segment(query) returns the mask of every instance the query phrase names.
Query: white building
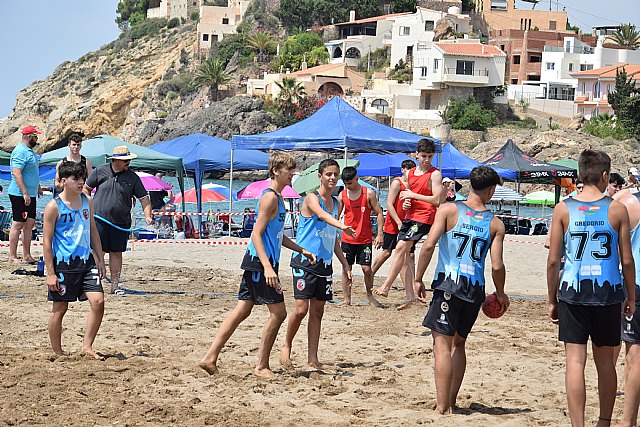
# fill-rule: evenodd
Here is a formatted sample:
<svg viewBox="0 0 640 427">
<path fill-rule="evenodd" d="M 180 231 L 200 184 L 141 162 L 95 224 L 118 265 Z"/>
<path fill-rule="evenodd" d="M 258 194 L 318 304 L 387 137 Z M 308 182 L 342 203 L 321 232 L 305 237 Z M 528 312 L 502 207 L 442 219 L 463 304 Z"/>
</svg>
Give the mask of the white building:
<svg viewBox="0 0 640 427">
<path fill-rule="evenodd" d="M 244 15 L 250 3 L 250 0 L 228 0 L 228 6 L 214 6 L 202 5 L 200 8 L 200 20 L 197 26 L 198 40 L 198 49 L 200 53 L 206 56 L 213 43 L 223 39 L 225 35 L 234 34 L 238 26 L 242 21 Z"/>
<path fill-rule="evenodd" d="M 439 21 L 445 19 L 449 21 L 453 31 L 462 35 L 468 34 L 470 27 L 470 19 L 469 15 L 464 15 L 460 13 L 460 9 L 456 7 L 450 7 L 448 13 L 439 11 L 422 8 L 417 8 L 417 12 L 410 14 L 392 18 L 393 22 L 392 37 L 384 41 L 391 46 L 390 59 L 390 64 L 393 68 L 401 59 L 406 63 L 411 65 L 413 58 L 417 51 L 430 49 L 435 35 L 434 31 Z"/>
<path fill-rule="evenodd" d="M 640 64 L 640 50 L 632 50 L 603 47 L 603 38 L 599 39 L 596 48 L 591 47 L 574 37 L 564 37 L 564 47 L 545 46 L 542 56 L 542 62 L 541 83 L 543 87 L 543 97 L 549 99 L 573 101 L 578 83 L 578 79 L 571 76 L 572 73 L 597 69 L 624 63 L 631 64 Z"/>
<path fill-rule="evenodd" d="M 197 11 L 200 6 L 200 0 L 149 0 L 149 7 L 147 10 L 147 18 L 165 18 L 169 19 L 176 18 L 187 20 L 192 12 Z"/>
</svg>

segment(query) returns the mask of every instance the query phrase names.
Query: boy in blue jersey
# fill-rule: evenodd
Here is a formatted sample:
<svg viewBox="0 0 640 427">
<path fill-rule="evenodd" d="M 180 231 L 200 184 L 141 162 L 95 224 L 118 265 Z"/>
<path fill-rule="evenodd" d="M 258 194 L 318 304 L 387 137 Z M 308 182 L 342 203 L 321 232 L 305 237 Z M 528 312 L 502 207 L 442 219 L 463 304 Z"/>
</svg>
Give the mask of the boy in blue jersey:
<svg viewBox="0 0 640 427">
<path fill-rule="evenodd" d="M 93 350 L 93 344 L 102 320 L 104 309 L 104 296 L 100 279 L 105 277 L 105 264 L 99 235 L 95 224 L 91 199 L 82 193 L 86 176 L 86 170 L 82 164 L 68 162 L 60 165 L 58 174 L 63 191 L 46 205 L 44 213 L 43 235 L 44 239 L 44 259 L 47 270 L 46 283 L 48 287 L 48 299 L 54 303 L 48 323 L 48 329 L 52 350 L 59 355 L 64 355 L 61 344 L 62 321 L 68 307 L 68 302 L 79 300 L 89 300 L 90 308 L 83 339 L 83 352 L 99 360 L 104 359 Z"/>
<path fill-rule="evenodd" d="M 572 198 L 566 199 L 555 207 L 547 267 L 549 314 L 551 321 L 559 324 L 559 340 L 565 342 L 566 364 L 565 380 L 569 413 L 572 425 L 583 426 L 586 397 L 584 372 L 587 356 L 587 341 L 591 337 L 593 356 L 598 375 L 598 387 L 600 407 L 598 426 L 609 426 L 616 397 L 617 380 L 614 358 L 614 348 L 620 344 L 621 330 L 621 313 L 631 317 L 635 310 L 635 272 L 630 240 L 629 218 L 625 206 L 603 194 L 608 184 L 611 160 L 605 152 L 584 149 L 579 158 L 579 174 L 584 184 L 584 191 Z M 564 268 L 560 277 L 560 260 L 563 254 L 565 258 Z M 621 263 L 627 298 L 623 289 L 623 279 L 618 268 Z"/>
<path fill-rule="evenodd" d="M 306 314 L 310 313 L 308 325 L 308 364 L 310 368 L 319 369 L 327 368 L 318 360 L 318 350 L 321 325 L 325 303 L 333 298 L 332 279 L 332 261 L 334 252 L 339 259 L 350 285 L 352 279 L 350 266 L 337 239 L 337 229 L 353 237 L 355 233 L 352 228 L 338 221 L 339 204 L 337 199 L 331 195 L 340 176 L 339 164 L 334 159 L 326 159 L 321 162 L 318 169 L 318 175 L 321 185 L 317 191 L 308 195 L 302 204 L 297 233 L 297 242 L 318 255 L 317 263 L 313 263 L 303 253 L 293 252 L 292 261 L 295 308 L 289 319 L 285 343 L 281 352 L 281 364 L 286 367 L 291 367 L 291 349 L 293 340 Z"/>
<path fill-rule="evenodd" d="M 485 299 L 484 263 L 487 253 L 491 252 L 492 276 L 502 314 L 509 308 L 509 297 L 504 293 L 505 271 L 503 260 L 503 242 L 505 231 L 503 223 L 485 208 L 501 179 L 494 170 L 486 166 L 477 166 L 470 173 L 471 190 L 467 201 L 442 204 L 436 213 L 435 220 L 420 254 L 416 276 L 416 289 L 422 294 L 424 290 L 423 277 L 437 244 L 439 248 L 438 261 L 432 286 L 433 296 L 422 325 L 431 329 L 434 346 L 434 368 L 437 397 L 436 411 L 441 414 L 449 413 L 455 405 L 466 367 L 465 343 L 478 315 L 481 306 Z"/>
<path fill-rule="evenodd" d="M 287 315 L 282 288 L 278 276 L 279 259 L 282 246 L 301 253 L 309 260 L 310 264 L 314 264 L 316 259 L 315 255 L 295 244 L 283 233 L 286 211 L 281 193 L 286 186 L 290 185 L 296 166 L 295 158 L 285 153 L 273 153 L 270 158 L 268 164 L 271 181 L 269 188 L 264 191 L 257 207 L 257 218 L 251 236 L 251 242 L 245 254 L 241 267 L 244 271 L 238 295 L 238 303 L 222 323 L 218 332 L 207 354 L 199 363 L 200 367 L 210 374 L 218 373 L 217 362 L 220 351 L 237 328 L 250 314 L 255 305 L 267 304 L 270 314 L 263 329 L 257 364 L 253 372 L 256 377 L 274 378 L 275 374 L 270 370 L 269 357 L 279 329 Z"/>
<path fill-rule="evenodd" d="M 622 319 L 622 339 L 625 343 L 626 351 L 624 370 L 624 408 L 622 421 L 620 425 L 625 427 L 637 425 L 638 410 L 640 402 L 640 315 L 637 309 L 632 317 L 626 317 Z M 630 236 L 632 251 L 634 258 L 636 282 L 635 290 L 636 300 L 636 308 L 638 303 L 638 295 L 640 295 L 640 243 L 640 193 L 633 193 L 628 189 L 623 189 L 615 194 L 613 198 L 623 204 L 627 210 L 630 222 Z M 614 358 L 614 364 L 617 359 L 619 347 Z"/>
</svg>

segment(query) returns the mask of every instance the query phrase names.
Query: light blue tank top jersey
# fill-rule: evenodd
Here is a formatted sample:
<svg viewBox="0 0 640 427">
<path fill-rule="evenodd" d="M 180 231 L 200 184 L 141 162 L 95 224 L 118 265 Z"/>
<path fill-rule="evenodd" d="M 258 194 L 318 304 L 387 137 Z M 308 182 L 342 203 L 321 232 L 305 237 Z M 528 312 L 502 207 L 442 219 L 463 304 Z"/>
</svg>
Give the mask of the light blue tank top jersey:
<svg viewBox="0 0 640 427">
<path fill-rule="evenodd" d="M 486 256 L 491 245 L 491 238 L 490 225 L 494 215 L 489 211 L 475 211 L 462 202 L 455 202 L 458 212 L 458 219 L 456 224 L 452 229 L 441 236 L 438 243 L 439 252 L 437 265 L 434 279 L 432 283 L 432 288 L 447 292 L 465 301 L 473 303 L 482 303 L 485 298 L 485 282 L 484 273 Z"/>
<path fill-rule="evenodd" d="M 54 198 L 58 208 L 59 216 L 55 227 L 52 244 L 54 258 L 54 262 L 57 272 L 83 272 L 91 255 L 91 250 L 90 233 L 91 227 L 90 217 L 91 213 L 88 199 L 86 195 L 81 194 L 82 204 L 79 210 L 73 210 L 66 205 L 58 196 Z"/>
<path fill-rule="evenodd" d="M 569 212 L 569 225 L 564 237 L 564 248 L 565 264 L 560 280 L 559 299 L 568 303 L 578 305 L 609 305 L 618 303 L 624 300 L 622 280 L 619 267 L 620 261 L 618 249 L 618 234 L 611 226 L 608 219 L 608 212 L 612 199 L 606 196 L 594 202 L 584 202 L 572 198 L 564 200 Z"/>
<path fill-rule="evenodd" d="M 309 259 L 298 252 L 293 252 L 290 264 L 292 268 L 306 271 L 318 276 L 323 276 L 327 277 L 332 275 L 332 262 L 334 251 L 336 236 L 338 231 L 336 227 L 329 225 L 314 215 L 308 218 L 300 214 L 296 240 L 299 245 L 317 256 L 317 263 L 314 265 L 310 264 Z M 333 201 L 333 209 L 329 212 L 321 196 L 315 191 L 322 209 L 337 219 L 338 215 L 338 201 L 336 197 L 332 197 Z"/>
<path fill-rule="evenodd" d="M 286 215 L 286 209 L 281 196 L 276 193 L 273 189 L 267 187 L 262 194 L 261 198 L 268 192 L 272 192 L 277 195 L 278 201 L 278 211 L 275 217 L 267 223 L 262 239 L 266 254 L 269 259 L 272 266 L 277 273 L 283 238 L 283 232 Z M 263 267 L 255 249 L 253 242 L 250 243 L 246 251 L 240 269 L 252 271 L 263 271 Z M 259 214 L 259 200 L 256 207 L 256 219 Z"/>
<path fill-rule="evenodd" d="M 630 231 L 632 253 L 634 258 L 635 263 L 636 283 L 635 291 L 636 293 L 636 304 L 640 306 L 640 302 L 637 297 L 640 297 L 640 222 Z M 633 195 L 640 201 L 640 192 Z"/>
</svg>

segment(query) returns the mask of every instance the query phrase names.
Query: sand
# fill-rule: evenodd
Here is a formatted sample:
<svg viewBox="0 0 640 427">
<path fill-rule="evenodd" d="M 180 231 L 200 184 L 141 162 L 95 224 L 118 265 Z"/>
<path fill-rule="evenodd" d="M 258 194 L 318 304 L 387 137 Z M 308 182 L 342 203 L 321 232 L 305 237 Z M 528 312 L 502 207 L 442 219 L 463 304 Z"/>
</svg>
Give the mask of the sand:
<svg viewBox="0 0 640 427">
<path fill-rule="evenodd" d="M 286 371 L 279 366 L 278 357 L 286 326 L 281 329 L 270 362 L 278 377 L 271 382 L 252 377 L 262 326 L 268 310 L 259 306 L 239 328 L 221 354 L 218 376 L 210 376 L 195 365 L 207 350 L 221 320 L 236 303 L 232 295 L 237 291 L 243 247 L 136 243 L 132 252 L 125 253 L 125 287 L 151 292 L 145 295 L 106 296 L 106 313 L 94 347 L 108 358 L 101 362 L 83 356 L 80 350 L 88 303 L 72 303 L 64 321 L 63 346 L 70 356 L 56 357 L 49 348 L 46 322 L 52 305 L 46 301 L 46 288 L 41 278 L 9 274 L 16 269 L 3 262 L 0 271 L 0 423 L 8 425 L 219 425 L 375 425 L 512 426 L 567 425 L 563 348 L 557 341 L 557 328 L 547 320 L 545 272 L 546 253 L 540 236 L 508 236 L 508 240 L 531 241 L 539 244 L 506 241 L 507 292 L 513 296 L 511 309 L 502 319 L 490 320 L 481 314 L 467 342 L 468 368 L 458 401 L 460 411 L 445 417 L 434 415 L 435 396 L 431 334 L 420 325 L 427 308 L 419 306 L 399 313 L 393 308 L 402 302 L 403 292 L 392 289 L 384 310 L 366 306 L 361 274 L 356 276 L 353 307 L 327 304 L 320 346 L 320 358 L 334 369 L 316 372 L 306 368 L 306 320 L 293 344 L 294 369 Z M 587 423 L 597 421 L 596 373 L 591 362 L 587 368 Z M 282 280 L 289 310 L 293 307 L 290 270 L 283 268 Z M 620 419 L 624 399 L 618 396 L 613 417 Z M 382 283 L 390 262 L 379 273 L 375 283 Z M 7 247 L 1 247 L 0 259 L 7 260 Z M 159 291 L 179 291 L 187 294 L 153 294 Z M 288 265 L 289 250 L 282 254 Z M 431 279 L 433 264 L 426 274 Z"/>
</svg>

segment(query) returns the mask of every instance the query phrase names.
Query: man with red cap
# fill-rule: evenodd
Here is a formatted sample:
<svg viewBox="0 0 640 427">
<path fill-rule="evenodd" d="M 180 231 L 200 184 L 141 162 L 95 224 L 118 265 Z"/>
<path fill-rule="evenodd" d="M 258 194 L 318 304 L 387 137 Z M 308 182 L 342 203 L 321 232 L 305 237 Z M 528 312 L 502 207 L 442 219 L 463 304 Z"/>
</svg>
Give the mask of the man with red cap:
<svg viewBox="0 0 640 427">
<path fill-rule="evenodd" d="M 12 177 L 8 192 L 12 207 L 13 219 L 9 237 L 10 246 L 9 263 L 26 263 L 33 264 L 37 262 L 30 253 L 32 230 L 35 224 L 36 206 L 36 195 L 41 196 L 43 191 L 40 187 L 38 158 L 33 149 L 37 144 L 39 132 L 35 126 L 28 126 L 22 129 L 22 137 L 20 141 L 11 153 L 10 164 Z M 17 256 L 17 247 L 21 232 L 23 245 L 23 257 L 20 261 Z"/>
</svg>

